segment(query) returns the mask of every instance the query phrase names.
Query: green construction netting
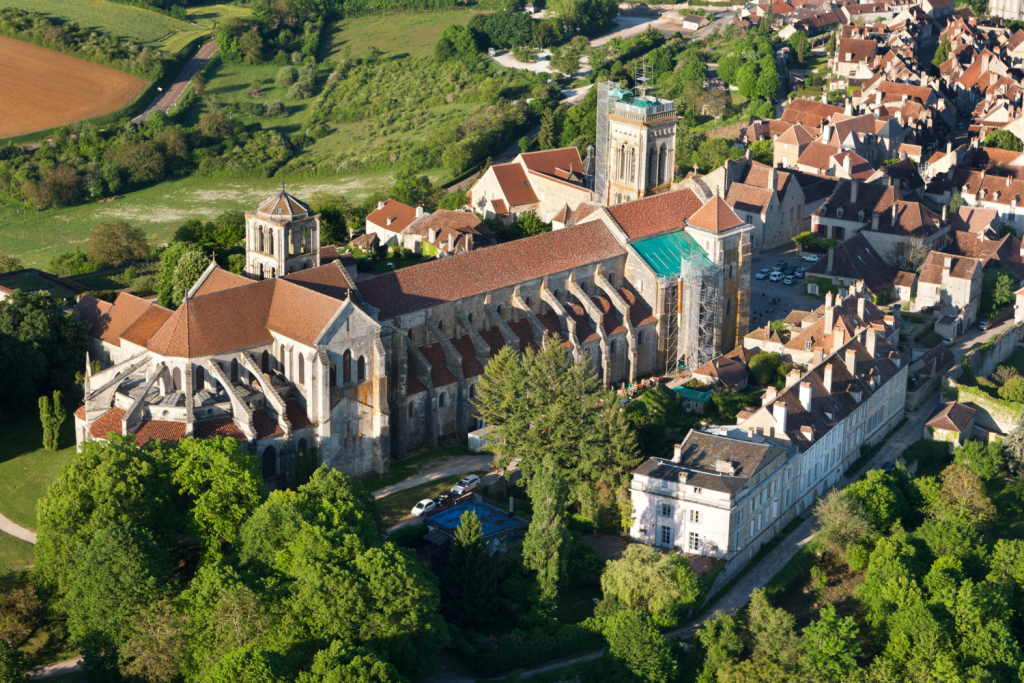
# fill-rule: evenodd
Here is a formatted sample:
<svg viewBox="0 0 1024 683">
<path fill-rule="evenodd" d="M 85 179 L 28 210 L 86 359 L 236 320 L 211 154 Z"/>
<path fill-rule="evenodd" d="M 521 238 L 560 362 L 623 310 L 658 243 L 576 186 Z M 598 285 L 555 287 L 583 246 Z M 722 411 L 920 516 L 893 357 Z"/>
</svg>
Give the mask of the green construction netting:
<svg viewBox="0 0 1024 683">
<path fill-rule="evenodd" d="M 679 277 L 681 269 L 681 265 L 684 259 L 689 262 L 691 266 L 697 266 L 701 269 L 714 267 L 712 263 L 708 258 L 703 249 L 683 230 L 677 231 L 631 244 L 659 277 Z"/>
</svg>

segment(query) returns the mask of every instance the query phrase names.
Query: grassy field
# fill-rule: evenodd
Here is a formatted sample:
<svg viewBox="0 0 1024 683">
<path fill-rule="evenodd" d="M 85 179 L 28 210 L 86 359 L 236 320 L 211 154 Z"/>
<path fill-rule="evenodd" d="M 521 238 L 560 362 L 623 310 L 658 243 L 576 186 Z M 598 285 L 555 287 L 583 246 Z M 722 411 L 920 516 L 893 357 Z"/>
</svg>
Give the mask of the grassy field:
<svg viewBox="0 0 1024 683">
<path fill-rule="evenodd" d="M 254 210 L 258 203 L 280 188 L 280 179 L 252 180 L 216 178 L 191 178 L 167 183 L 127 195 L 125 199 L 110 203 L 94 203 L 61 210 L 24 211 L 20 214 L 7 213 L 0 225 L 0 251 L 19 256 L 26 267 L 46 267 L 53 256 L 84 245 L 91 230 L 98 223 L 106 220 L 123 219 L 145 230 L 156 244 L 165 243 L 181 223 L 190 218 L 210 220 L 226 210 Z M 287 189 L 298 197 L 307 199 L 315 192 L 344 194 L 350 201 L 359 201 L 377 189 L 385 189 L 392 181 L 389 174 L 363 174 L 355 177 L 314 179 L 288 182 Z M 429 174 L 434 181 L 448 172 L 440 170 Z"/>
<path fill-rule="evenodd" d="M 33 564 L 34 554 L 32 545 L 1 532 L 0 533 L 0 574 L 29 567 Z"/>
<path fill-rule="evenodd" d="M 230 18 L 248 18 L 251 14 L 251 8 L 236 5 L 219 4 L 201 6 L 192 6 L 185 8 L 190 21 L 212 29 L 217 23 Z"/>
<path fill-rule="evenodd" d="M 60 443 L 64 448 L 53 453 L 42 450 L 42 431 L 37 412 L 29 410 L 0 420 L 0 432 L 4 437 L 0 442 L 0 512 L 19 525 L 36 530 L 36 501 L 43 496 L 62 465 L 69 461 L 75 452 L 75 442 L 73 408 L 68 407 L 68 419 L 62 425 Z"/>
<path fill-rule="evenodd" d="M 174 52 L 181 50 L 197 37 L 208 34 L 209 28 L 195 26 L 168 16 L 133 6 L 102 0 L 3 0 L 5 5 L 75 22 L 81 27 L 99 30 L 107 34 L 131 39 L 138 43 Z M 210 7 L 199 7 L 195 11 L 210 10 Z"/>
<path fill-rule="evenodd" d="M 474 13 L 468 11 L 446 11 L 393 16 L 369 16 L 340 20 L 329 26 L 325 36 L 326 58 L 338 57 L 346 49 L 354 56 L 362 56 L 373 46 L 390 54 L 407 54 L 411 56 L 429 55 L 433 53 L 433 45 L 446 26 L 453 24 L 467 25 Z"/>
</svg>

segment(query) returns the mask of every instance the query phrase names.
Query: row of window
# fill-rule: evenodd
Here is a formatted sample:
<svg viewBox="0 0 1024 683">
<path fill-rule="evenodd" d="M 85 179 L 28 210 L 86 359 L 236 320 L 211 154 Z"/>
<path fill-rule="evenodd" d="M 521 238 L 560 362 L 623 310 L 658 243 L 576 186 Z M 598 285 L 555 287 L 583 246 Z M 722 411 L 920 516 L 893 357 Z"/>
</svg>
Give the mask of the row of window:
<svg viewBox="0 0 1024 683">
<path fill-rule="evenodd" d="M 438 393 L 438 404 L 439 408 L 445 407 L 448 403 L 446 390 Z M 468 393 L 470 400 L 475 399 L 477 396 L 476 384 L 474 383 L 469 385 Z M 408 406 L 408 417 L 413 419 L 415 412 L 415 401 L 409 401 Z"/>
<path fill-rule="evenodd" d="M 303 226 L 300 233 L 299 229 L 283 228 L 284 234 L 286 251 L 290 255 L 306 253 L 313 250 L 313 231 L 311 227 Z M 253 228 L 250 245 L 250 249 L 271 255 L 275 253 L 274 229 L 267 227 L 257 227 Z"/>
</svg>

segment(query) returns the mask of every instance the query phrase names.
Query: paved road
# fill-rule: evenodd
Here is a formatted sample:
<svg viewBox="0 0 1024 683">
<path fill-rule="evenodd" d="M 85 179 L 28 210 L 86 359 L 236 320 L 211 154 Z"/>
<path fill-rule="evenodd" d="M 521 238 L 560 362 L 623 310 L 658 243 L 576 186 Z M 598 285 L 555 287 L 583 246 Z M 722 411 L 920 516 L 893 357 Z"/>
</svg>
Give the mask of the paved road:
<svg viewBox="0 0 1024 683">
<path fill-rule="evenodd" d="M 742 608 L 748 601 L 753 590 L 764 587 L 814 536 L 815 518 L 811 516 L 792 532 L 731 590 L 714 603 L 715 613 L 731 614 Z M 836 487 L 842 488 L 855 481 L 860 474 L 868 470 L 880 467 L 884 462 L 896 459 L 909 445 L 922 438 L 924 424 L 938 406 L 939 396 L 937 391 L 917 412 L 908 414 L 906 424 L 890 438 L 875 456 L 862 468 L 856 472 L 851 472 L 837 482 Z M 591 651 L 526 670 L 519 677 L 523 679 L 577 663 L 596 659 L 601 656 L 601 651 Z M 466 676 L 444 668 L 428 680 L 432 683 L 473 683 L 478 678 Z M 693 636 L 709 614 L 694 622 L 665 634 L 665 638 L 688 638 Z"/>
<path fill-rule="evenodd" d="M 200 71 L 217 49 L 216 43 L 211 41 L 202 47 L 188 63 L 168 90 L 158 95 L 144 112 L 131 120 L 137 124 L 147 119 L 154 109 L 159 109 L 167 113 L 184 93 L 192 77 Z"/>
<path fill-rule="evenodd" d="M 492 455 L 483 455 L 479 456 L 451 456 L 447 462 L 392 485 L 380 489 L 373 492 L 375 499 L 379 499 L 407 489 L 457 474 L 491 469 Z"/>
<path fill-rule="evenodd" d="M 29 673 L 29 678 L 33 680 L 43 680 L 68 675 L 79 672 L 83 669 L 83 660 L 80 656 L 72 659 L 43 666 L 33 670 Z"/>
<path fill-rule="evenodd" d="M 17 524 L 5 516 L 0 515 L 0 531 L 1 531 L 21 540 L 32 544 L 36 544 L 36 533 L 28 529 Z"/>
</svg>

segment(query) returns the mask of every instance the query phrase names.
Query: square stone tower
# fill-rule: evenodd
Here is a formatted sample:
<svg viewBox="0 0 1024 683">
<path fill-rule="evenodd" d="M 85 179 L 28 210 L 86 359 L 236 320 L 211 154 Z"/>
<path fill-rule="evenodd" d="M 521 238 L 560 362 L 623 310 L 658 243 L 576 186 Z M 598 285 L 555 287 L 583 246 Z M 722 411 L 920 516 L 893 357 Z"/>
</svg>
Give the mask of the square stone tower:
<svg viewBox="0 0 1024 683">
<path fill-rule="evenodd" d="M 619 88 L 605 82 L 599 84 L 597 141 L 598 145 L 598 170 L 595 187 L 599 201 L 607 205 L 615 205 L 671 189 L 675 170 L 676 109 L 673 102 L 648 95 L 642 78 L 638 77 L 636 92 Z"/>
<path fill-rule="evenodd" d="M 286 192 L 283 181 L 280 192 L 263 201 L 255 212 L 246 212 L 246 266 L 243 274 L 254 279 L 260 279 L 277 277 L 296 271 L 319 266 L 320 234 L 320 214 L 310 215 L 308 206 Z"/>
</svg>

